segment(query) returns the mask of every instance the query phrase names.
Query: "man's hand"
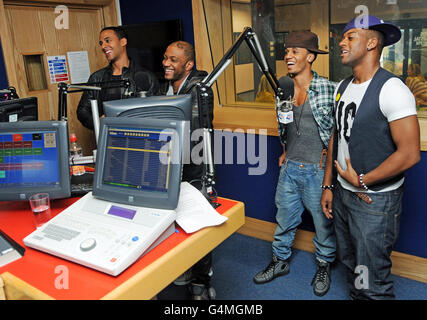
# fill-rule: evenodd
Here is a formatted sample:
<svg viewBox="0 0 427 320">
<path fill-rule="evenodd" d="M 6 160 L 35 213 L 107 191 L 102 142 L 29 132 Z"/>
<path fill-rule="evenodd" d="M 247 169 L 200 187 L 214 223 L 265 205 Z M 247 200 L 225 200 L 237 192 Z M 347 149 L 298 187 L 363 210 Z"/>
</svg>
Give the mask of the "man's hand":
<svg viewBox="0 0 427 320">
<path fill-rule="evenodd" d="M 339 164 L 337 160 L 335 160 L 335 165 L 338 172 L 340 176 L 346 180 L 351 184 L 356 187 L 360 186 L 359 185 L 359 178 L 357 174 L 352 166 L 349 158 L 346 158 L 347 170 L 346 168 L 345 172 Z"/>
<path fill-rule="evenodd" d="M 286 152 L 283 152 L 281 156 L 279 157 L 279 161 L 278 163 L 280 168 L 284 162 L 286 158 Z"/>
<path fill-rule="evenodd" d="M 333 219 L 332 210 L 332 206 L 333 194 L 331 190 L 327 189 L 322 192 L 321 200 L 321 204 L 323 212 L 327 219 Z"/>
</svg>

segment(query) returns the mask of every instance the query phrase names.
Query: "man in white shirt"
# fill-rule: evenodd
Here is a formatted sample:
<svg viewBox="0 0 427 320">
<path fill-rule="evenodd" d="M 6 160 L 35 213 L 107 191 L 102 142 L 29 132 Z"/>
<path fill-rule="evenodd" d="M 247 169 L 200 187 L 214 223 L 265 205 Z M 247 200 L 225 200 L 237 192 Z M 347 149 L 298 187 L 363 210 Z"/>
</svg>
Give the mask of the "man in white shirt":
<svg viewBox="0 0 427 320">
<path fill-rule="evenodd" d="M 345 27 L 340 45 L 342 63 L 352 67 L 353 75 L 340 83 L 335 92 L 335 132 L 330 141 L 327 162 L 323 184 L 332 188 L 324 188 L 321 202 L 323 211 L 326 217 L 334 220 L 338 256 L 347 268 L 351 299 L 394 299 L 390 256 L 398 235 L 403 191 L 404 171 L 416 164 L 420 158 L 420 137 L 414 96 L 400 79 L 380 67 L 380 58 L 383 47 L 397 43 L 401 36 L 399 28 L 393 24 L 385 23 L 377 17 L 364 15 L 362 20 L 354 18 Z M 334 183 L 334 172 L 338 181 Z"/>
</svg>

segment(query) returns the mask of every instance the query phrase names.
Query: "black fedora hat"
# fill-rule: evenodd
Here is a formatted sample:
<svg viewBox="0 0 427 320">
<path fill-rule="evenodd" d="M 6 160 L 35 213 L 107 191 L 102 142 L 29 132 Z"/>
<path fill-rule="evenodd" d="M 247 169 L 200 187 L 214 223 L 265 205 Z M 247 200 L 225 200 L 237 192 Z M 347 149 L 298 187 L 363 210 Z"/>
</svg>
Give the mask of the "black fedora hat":
<svg viewBox="0 0 427 320">
<path fill-rule="evenodd" d="M 312 52 L 320 54 L 327 54 L 330 52 L 319 50 L 319 41 L 318 37 L 315 33 L 308 31 L 294 31 L 289 34 L 286 38 L 285 43 L 285 49 L 294 47 L 304 48 Z"/>
</svg>

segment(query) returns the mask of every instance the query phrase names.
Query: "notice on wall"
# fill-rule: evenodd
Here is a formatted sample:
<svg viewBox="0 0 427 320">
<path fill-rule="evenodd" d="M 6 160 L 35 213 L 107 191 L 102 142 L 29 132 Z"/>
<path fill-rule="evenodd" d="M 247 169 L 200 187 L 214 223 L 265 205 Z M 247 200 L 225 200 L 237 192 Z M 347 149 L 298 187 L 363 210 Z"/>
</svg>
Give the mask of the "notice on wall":
<svg viewBox="0 0 427 320">
<path fill-rule="evenodd" d="M 48 56 L 47 59 L 49 70 L 50 79 L 52 84 L 60 82 L 65 82 L 69 80 L 66 57 L 65 55 L 60 55 L 62 56 Z"/>
<path fill-rule="evenodd" d="M 73 52 L 67 52 L 68 62 L 70 70 L 71 82 L 73 84 L 81 83 L 85 83 L 88 81 L 90 74 L 89 62 L 88 57 L 88 51 L 75 51 Z"/>
</svg>

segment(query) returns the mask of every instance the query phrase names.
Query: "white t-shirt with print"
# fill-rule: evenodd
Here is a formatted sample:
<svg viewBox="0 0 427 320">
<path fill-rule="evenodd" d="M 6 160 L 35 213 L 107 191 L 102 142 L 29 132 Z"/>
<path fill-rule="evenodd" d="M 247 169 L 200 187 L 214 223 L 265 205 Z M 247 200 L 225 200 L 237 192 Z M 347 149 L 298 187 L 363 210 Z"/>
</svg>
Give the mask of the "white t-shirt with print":
<svg viewBox="0 0 427 320">
<path fill-rule="evenodd" d="M 355 115 L 360 105 L 362 99 L 372 79 L 360 84 L 354 84 L 353 79 L 342 94 L 338 106 L 342 105 L 342 112 L 336 111 L 335 119 L 340 125 L 340 129 L 338 141 L 338 148 L 337 159 L 339 164 L 344 171 L 347 167 L 345 158 L 350 158 L 349 153 L 348 142 Z M 408 87 L 398 78 L 391 78 L 385 82 L 381 90 L 379 98 L 380 110 L 387 119 L 389 123 L 396 120 L 409 116 L 417 114 L 415 99 Z M 354 186 L 348 182 L 338 174 L 338 180 L 343 188 L 353 192 L 362 191 L 366 191 L 360 188 Z M 387 187 L 376 192 L 382 192 L 394 190 L 403 184 L 404 178 Z M 342 82 L 337 87 L 334 94 L 334 100 L 336 97 L 337 91 Z M 375 192 L 370 190 L 367 192 Z M 341 115 L 340 119 L 337 118 Z"/>
</svg>

